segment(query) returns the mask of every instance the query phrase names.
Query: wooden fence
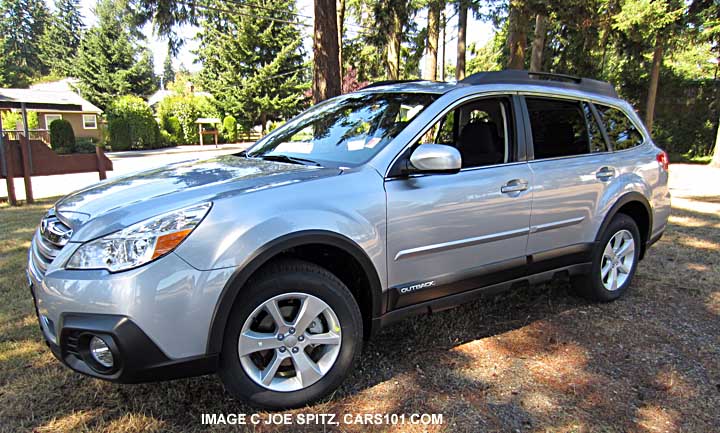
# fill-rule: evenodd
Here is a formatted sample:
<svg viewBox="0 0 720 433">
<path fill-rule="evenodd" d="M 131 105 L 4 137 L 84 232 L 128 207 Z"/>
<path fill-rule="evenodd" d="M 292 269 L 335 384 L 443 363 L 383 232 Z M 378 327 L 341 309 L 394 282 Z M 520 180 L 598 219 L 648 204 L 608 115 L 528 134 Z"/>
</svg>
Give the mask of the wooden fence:
<svg viewBox="0 0 720 433">
<path fill-rule="evenodd" d="M 112 162 L 105 155 L 102 147 L 96 147 L 96 154 L 81 154 L 59 155 L 55 153 L 41 137 L 27 139 L 22 132 L 12 135 L 13 131 L 9 134 L 4 134 L 2 138 L 2 159 L 0 169 L 0 178 L 6 179 L 9 203 L 13 206 L 17 204 L 14 186 L 14 178 L 23 178 L 27 203 L 33 203 L 31 176 L 40 176 L 91 172 L 98 171 L 100 180 L 106 179 L 106 171 L 113 170 Z"/>
</svg>

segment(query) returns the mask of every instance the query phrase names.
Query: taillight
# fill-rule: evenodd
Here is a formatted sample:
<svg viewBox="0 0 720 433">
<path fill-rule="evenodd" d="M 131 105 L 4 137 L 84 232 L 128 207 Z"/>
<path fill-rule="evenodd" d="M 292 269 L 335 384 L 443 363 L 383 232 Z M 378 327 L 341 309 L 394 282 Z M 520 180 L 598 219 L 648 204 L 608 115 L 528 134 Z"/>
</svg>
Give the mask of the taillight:
<svg viewBox="0 0 720 433">
<path fill-rule="evenodd" d="M 666 151 L 661 151 L 656 155 L 656 159 L 658 163 L 662 166 L 665 171 L 668 171 L 669 167 L 669 157 Z"/>
</svg>

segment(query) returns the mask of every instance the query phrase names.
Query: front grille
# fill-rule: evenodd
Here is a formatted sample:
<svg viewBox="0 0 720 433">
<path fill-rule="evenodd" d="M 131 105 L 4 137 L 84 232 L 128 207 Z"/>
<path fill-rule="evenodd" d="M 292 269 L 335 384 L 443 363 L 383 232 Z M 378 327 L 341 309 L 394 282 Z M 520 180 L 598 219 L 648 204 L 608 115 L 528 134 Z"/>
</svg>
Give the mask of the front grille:
<svg viewBox="0 0 720 433">
<path fill-rule="evenodd" d="M 72 235 L 72 229 L 63 223 L 53 215 L 45 217 L 42 221 L 41 225 L 34 237 L 31 248 L 32 254 L 32 263 L 40 277 L 43 277 L 49 266 L 67 243 Z"/>
</svg>

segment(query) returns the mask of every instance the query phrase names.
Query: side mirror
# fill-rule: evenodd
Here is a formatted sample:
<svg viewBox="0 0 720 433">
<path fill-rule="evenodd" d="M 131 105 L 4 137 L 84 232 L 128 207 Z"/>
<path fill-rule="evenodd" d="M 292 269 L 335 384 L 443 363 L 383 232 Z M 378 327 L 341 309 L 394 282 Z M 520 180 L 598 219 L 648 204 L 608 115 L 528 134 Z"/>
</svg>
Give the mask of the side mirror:
<svg viewBox="0 0 720 433">
<path fill-rule="evenodd" d="M 462 161 L 459 151 L 454 147 L 446 145 L 436 144 L 422 144 L 414 150 L 410 157 L 408 170 L 412 172 L 433 173 L 456 173 L 461 169 Z"/>
</svg>

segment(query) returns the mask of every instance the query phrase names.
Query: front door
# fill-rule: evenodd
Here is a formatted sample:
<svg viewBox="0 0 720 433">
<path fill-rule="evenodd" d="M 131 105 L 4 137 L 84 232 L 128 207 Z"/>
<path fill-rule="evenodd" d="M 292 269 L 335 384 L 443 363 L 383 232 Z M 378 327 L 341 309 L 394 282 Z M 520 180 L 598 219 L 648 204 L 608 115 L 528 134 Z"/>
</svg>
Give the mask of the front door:
<svg viewBox="0 0 720 433">
<path fill-rule="evenodd" d="M 432 174 L 390 179 L 386 183 L 388 222 L 388 272 L 391 308 L 396 308 L 499 282 L 509 274 L 502 272 L 512 268 L 523 270 L 528 236 L 531 205 L 530 183 L 531 172 L 526 162 L 517 160 L 515 122 L 510 98 L 496 97 L 470 101 L 451 111 L 422 137 L 417 145 L 429 142 L 452 145 L 458 148 L 463 159 L 463 169 L 455 174 Z"/>
</svg>

